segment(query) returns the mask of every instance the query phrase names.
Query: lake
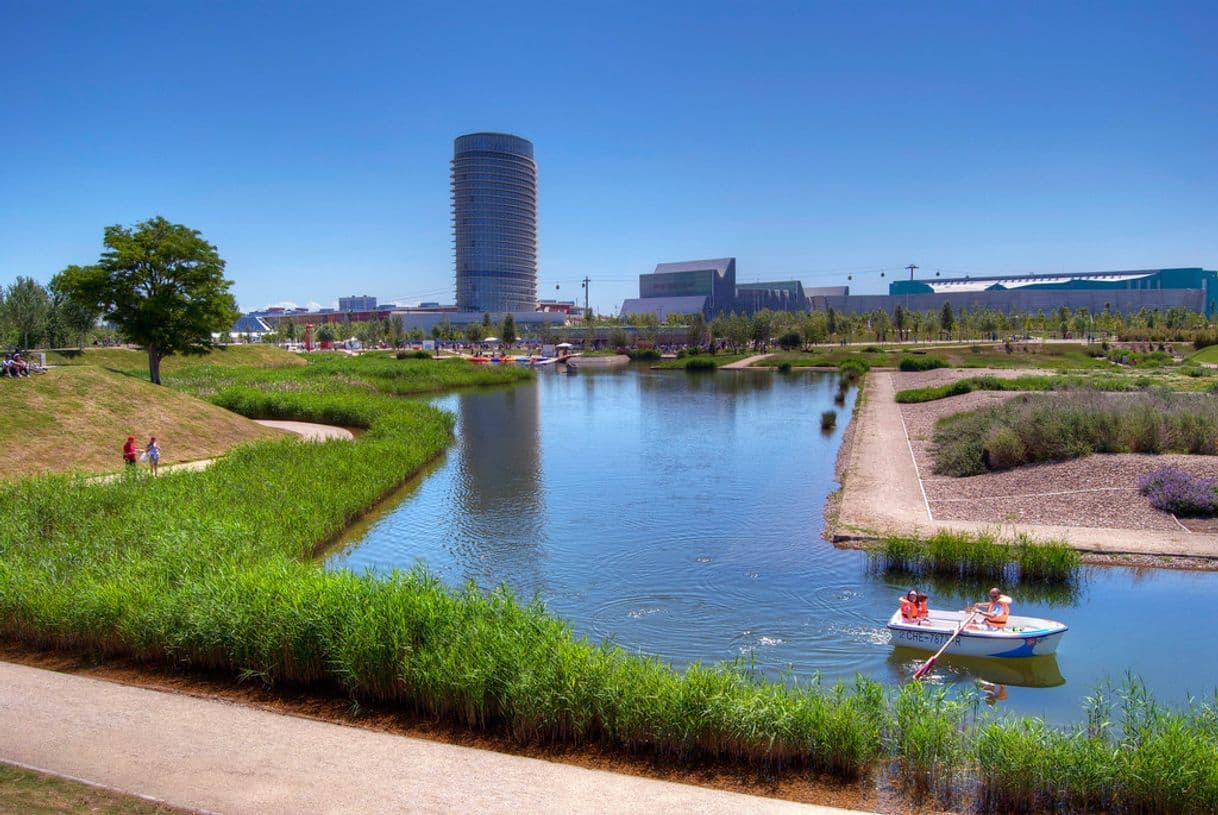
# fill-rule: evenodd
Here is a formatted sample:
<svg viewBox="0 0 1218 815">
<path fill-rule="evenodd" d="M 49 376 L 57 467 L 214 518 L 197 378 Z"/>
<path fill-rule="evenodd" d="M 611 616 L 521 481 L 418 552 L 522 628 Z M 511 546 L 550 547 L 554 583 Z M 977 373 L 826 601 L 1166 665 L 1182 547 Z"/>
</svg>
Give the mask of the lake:
<svg viewBox="0 0 1218 815">
<path fill-rule="evenodd" d="M 925 655 L 893 649 L 883 626 L 909 582 L 874 573 L 860 552 L 837 549 L 822 539 L 824 499 L 835 489 L 834 464 L 856 392 L 835 407 L 836 373 L 735 371 L 699 374 L 631 368 L 563 374 L 556 367 L 540 371 L 536 381 L 508 388 L 450 394 L 433 401 L 457 416 L 456 441 L 446 454 L 348 533 L 326 559 L 327 567 L 380 571 L 422 564 L 449 584 L 508 585 L 522 598 L 540 597 L 549 609 L 595 640 L 612 639 L 628 650 L 658 655 L 676 664 L 744 659 L 772 676 L 821 674 L 825 680 L 850 679 L 858 671 L 890 683 L 903 681 Z M 1083 698 L 1106 676 L 1118 681 L 1128 669 L 1137 672 L 1164 702 L 1211 694 L 1218 681 L 1218 649 L 1211 648 L 1212 632 L 1192 630 L 1218 593 L 1218 573 L 1095 567 L 1085 569 L 1081 585 L 1062 592 L 1012 585 L 1013 613 L 1060 619 L 1071 626 L 1054 658 L 1035 660 L 940 660 L 935 680 L 971 688 L 978 678 L 1006 685 L 1003 709 L 1042 714 L 1056 722 L 1077 721 Z M 958 608 L 981 597 L 988 586 L 937 580 L 929 585 L 932 607 Z M 837 409 L 837 429 L 821 431 L 821 413 Z"/>
</svg>

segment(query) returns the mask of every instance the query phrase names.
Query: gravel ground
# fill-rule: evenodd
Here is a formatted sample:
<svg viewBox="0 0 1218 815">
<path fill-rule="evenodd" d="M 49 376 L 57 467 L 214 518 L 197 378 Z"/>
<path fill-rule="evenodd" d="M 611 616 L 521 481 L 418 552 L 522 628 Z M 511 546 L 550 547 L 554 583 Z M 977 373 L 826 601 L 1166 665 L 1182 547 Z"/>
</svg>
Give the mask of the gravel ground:
<svg viewBox="0 0 1218 815">
<path fill-rule="evenodd" d="M 1065 462 L 1024 466 L 1006 471 L 962 478 L 933 475 L 933 425 L 939 417 L 1002 403 L 1018 394 L 995 392 L 976 392 L 942 400 L 900 406 L 934 519 L 1119 528 L 1153 531 L 1181 531 L 1181 525 L 1170 514 L 1155 510 L 1136 492 L 1137 477 L 1161 466 L 1172 465 L 1196 475 L 1218 478 L 1218 457 L 1181 455 L 1103 454 Z M 935 371 L 899 375 L 898 389 L 945 383 L 971 371 Z M 1185 521 L 1183 525 L 1196 532 L 1212 532 L 1204 522 Z M 927 377 L 938 373 L 937 381 Z"/>
</svg>

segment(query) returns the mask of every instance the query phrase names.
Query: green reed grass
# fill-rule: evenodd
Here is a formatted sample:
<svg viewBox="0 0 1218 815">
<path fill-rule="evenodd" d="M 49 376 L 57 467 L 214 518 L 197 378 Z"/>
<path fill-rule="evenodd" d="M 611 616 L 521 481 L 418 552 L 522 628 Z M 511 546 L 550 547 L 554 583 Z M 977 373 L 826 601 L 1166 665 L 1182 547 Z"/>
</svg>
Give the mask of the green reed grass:
<svg viewBox="0 0 1218 815">
<path fill-rule="evenodd" d="M 1030 582 L 1068 583 L 1077 580 L 1081 562 L 1079 554 L 1066 543 L 1056 541 L 1036 542 L 1023 535 L 1005 541 L 990 533 L 971 533 L 942 530 L 928 538 L 922 539 L 899 536 L 888 536 L 867 549 L 873 568 L 883 572 L 903 573 L 915 576 L 932 575 L 961 579 L 984 578 L 1009 582 Z"/>
</svg>

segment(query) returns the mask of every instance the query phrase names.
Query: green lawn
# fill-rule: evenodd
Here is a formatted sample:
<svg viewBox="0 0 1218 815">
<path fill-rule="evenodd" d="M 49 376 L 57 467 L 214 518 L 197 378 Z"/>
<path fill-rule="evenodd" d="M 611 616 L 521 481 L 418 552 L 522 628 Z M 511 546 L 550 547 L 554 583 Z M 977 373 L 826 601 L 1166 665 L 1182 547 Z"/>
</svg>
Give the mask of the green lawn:
<svg viewBox="0 0 1218 815">
<path fill-rule="evenodd" d="M 1218 364 L 1218 345 L 1212 345 L 1195 352 L 1186 360 L 1190 363 L 1199 363 Z"/>
<path fill-rule="evenodd" d="M 74 815 L 88 813 L 100 815 L 159 815 L 182 812 L 182 810 L 82 784 L 0 763 L 0 812 L 28 815 Z"/>
</svg>

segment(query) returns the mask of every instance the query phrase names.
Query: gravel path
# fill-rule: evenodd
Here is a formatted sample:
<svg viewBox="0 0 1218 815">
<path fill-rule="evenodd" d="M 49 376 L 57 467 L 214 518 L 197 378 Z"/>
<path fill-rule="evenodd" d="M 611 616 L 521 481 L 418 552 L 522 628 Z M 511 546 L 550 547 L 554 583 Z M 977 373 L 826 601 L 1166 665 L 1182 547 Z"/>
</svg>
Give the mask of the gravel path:
<svg viewBox="0 0 1218 815">
<path fill-rule="evenodd" d="M 805 815 L 844 815 L 849 811 L 758 797 L 554 763 L 274 713 L 229 702 L 146 689 L 0 662 L 0 760 L 185 808 L 234 815 L 272 813 L 476 812 L 481 813 L 659 812 L 670 813 L 801 813 Z"/>
</svg>

